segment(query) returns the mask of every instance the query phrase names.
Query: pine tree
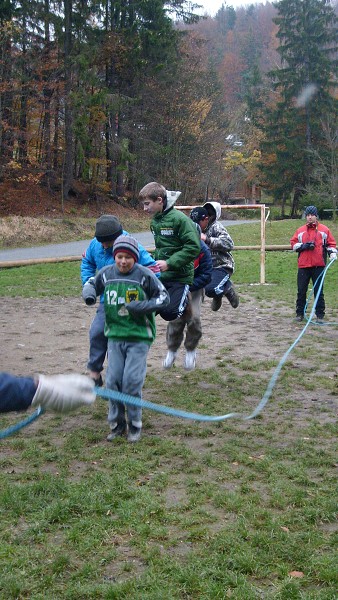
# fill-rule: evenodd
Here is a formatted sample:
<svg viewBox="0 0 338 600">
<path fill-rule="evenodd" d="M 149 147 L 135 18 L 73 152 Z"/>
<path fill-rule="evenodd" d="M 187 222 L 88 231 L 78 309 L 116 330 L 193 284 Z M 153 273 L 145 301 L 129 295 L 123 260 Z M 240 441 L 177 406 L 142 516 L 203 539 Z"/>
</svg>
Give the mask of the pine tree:
<svg viewBox="0 0 338 600">
<path fill-rule="evenodd" d="M 333 48 L 335 32 L 334 26 L 336 21 L 335 13 L 327 0 L 282 0 L 275 4 L 279 14 L 274 20 L 279 28 L 277 34 L 280 44 L 278 49 L 281 59 L 281 67 L 270 72 L 270 76 L 278 99 L 274 108 L 266 111 L 265 141 L 262 145 L 265 165 L 264 169 L 266 177 L 275 193 L 284 195 L 293 192 L 293 202 L 292 215 L 297 212 L 299 201 L 314 178 L 315 168 L 313 157 L 326 155 L 327 147 L 321 120 L 335 110 L 332 92 L 332 75 L 335 66 Z"/>
</svg>

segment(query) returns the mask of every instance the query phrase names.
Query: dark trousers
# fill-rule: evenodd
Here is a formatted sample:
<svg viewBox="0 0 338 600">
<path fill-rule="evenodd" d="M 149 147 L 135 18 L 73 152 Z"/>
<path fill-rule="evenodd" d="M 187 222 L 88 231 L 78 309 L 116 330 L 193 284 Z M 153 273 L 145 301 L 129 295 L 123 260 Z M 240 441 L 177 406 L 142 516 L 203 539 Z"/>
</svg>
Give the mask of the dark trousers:
<svg viewBox="0 0 338 600">
<path fill-rule="evenodd" d="M 222 296 L 227 294 L 232 286 L 230 279 L 232 272 L 225 267 L 220 267 L 212 269 L 212 276 L 211 280 L 205 287 L 205 293 L 207 297 L 213 298 L 222 295 Z"/>
<path fill-rule="evenodd" d="M 162 282 L 169 294 L 170 298 L 169 304 L 158 313 L 164 320 L 169 321 L 179 318 L 182 316 L 187 305 L 189 298 L 189 285 L 180 282 L 174 281 L 168 282 Z"/>
<path fill-rule="evenodd" d="M 314 297 L 316 297 L 321 280 L 321 277 L 318 281 L 318 278 L 323 271 L 325 267 L 309 267 L 307 268 L 298 268 L 297 281 L 298 291 L 296 305 L 296 314 L 300 316 L 304 316 L 304 310 L 306 305 L 307 289 L 311 279 L 314 287 Z M 317 318 L 324 317 L 325 313 L 325 303 L 323 291 L 323 287 L 322 287 L 316 306 L 315 310 Z"/>
</svg>

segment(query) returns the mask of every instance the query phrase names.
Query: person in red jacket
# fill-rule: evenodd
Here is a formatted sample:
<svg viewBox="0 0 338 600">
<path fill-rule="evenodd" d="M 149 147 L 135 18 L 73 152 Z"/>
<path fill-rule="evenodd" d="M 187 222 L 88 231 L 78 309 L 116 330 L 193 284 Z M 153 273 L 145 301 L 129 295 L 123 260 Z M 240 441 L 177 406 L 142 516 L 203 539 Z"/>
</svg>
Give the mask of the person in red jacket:
<svg viewBox="0 0 338 600">
<path fill-rule="evenodd" d="M 314 287 L 314 296 L 316 297 L 318 288 L 321 280 L 320 276 L 325 267 L 327 255 L 329 255 L 330 260 L 337 260 L 337 254 L 336 241 L 328 227 L 318 222 L 318 209 L 314 206 L 308 206 L 305 210 L 306 224 L 297 229 L 290 241 L 292 250 L 298 253 L 298 266 L 297 283 L 298 289 L 296 305 L 296 321 L 302 321 L 304 317 L 304 313 L 306 302 L 307 291 L 310 280 L 312 280 Z M 323 322 L 325 314 L 325 303 L 323 290 L 322 286 L 315 309 L 317 320 L 319 323 Z"/>
</svg>

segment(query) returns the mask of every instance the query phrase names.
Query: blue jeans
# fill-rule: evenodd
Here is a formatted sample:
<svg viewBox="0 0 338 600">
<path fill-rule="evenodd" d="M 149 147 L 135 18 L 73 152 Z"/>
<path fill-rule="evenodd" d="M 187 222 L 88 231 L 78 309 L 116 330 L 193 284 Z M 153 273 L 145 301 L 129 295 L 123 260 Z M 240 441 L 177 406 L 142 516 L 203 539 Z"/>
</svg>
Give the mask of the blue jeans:
<svg viewBox="0 0 338 600">
<path fill-rule="evenodd" d="M 108 365 L 106 379 L 106 387 L 138 398 L 142 398 L 142 390 L 146 374 L 147 362 L 147 357 L 150 346 L 143 342 L 114 341 L 110 339 L 108 341 Z M 125 405 L 119 401 L 109 400 L 109 404 L 108 421 L 112 430 L 118 425 L 122 425 L 126 423 L 125 410 Z M 142 408 L 127 404 L 127 412 L 128 424 L 140 428 L 142 427 Z"/>
<path fill-rule="evenodd" d="M 100 303 L 90 327 L 89 334 L 89 340 L 90 344 L 89 351 L 89 359 L 87 365 L 89 370 L 100 373 L 103 369 L 104 362 L 106 357 L 108 340 L 104 334 L 105 317 L 104 304 Z"/>
</svg>

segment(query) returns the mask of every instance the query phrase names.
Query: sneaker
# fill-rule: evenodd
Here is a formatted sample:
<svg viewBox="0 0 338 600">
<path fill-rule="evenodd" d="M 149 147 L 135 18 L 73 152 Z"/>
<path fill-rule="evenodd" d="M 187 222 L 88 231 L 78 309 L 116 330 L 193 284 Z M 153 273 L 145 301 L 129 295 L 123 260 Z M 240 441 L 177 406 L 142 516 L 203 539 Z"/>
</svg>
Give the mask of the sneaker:
<svg viewBox="0 0 338 600">
<path fill-rule="evenodd" d="M 302 316 L 304 315 L 296 315 L 296 316 L 294 320 L 294 321 L 298 322 L 302 322 L 304 317 Z"/>
<path fill-rule="evenodd" d="M 163 361 L 163 368 L 165 369 L 169 369 L 173 366 L 177 355 L 177 350 L 176 352 L 172 351 L 169 350 L 164 360 Z"/>
<path fill-rule="evenodd" d="M 193 351 L 187 351 L 186 353 L 184 367 L 187 370 L 194 370 L 196 365 L 196 350 L 191 350 Z"/>
<path fill-rule="evenodd" d="M 139 441 L 141 437 L 141 428 L 138 428 L 130 424 L 127 439 L 128 441 L 133 443 Z"/>
<path fill-rule="evenodd" d="M 212 299 L 211 308 L 212 311 L 218 311 L 220 308 L 222 304 L 222 295 L 218 295 Z"/>
<path fill-rule="evenodd" d="M 92 379 L 95 385 L 95 387 L 102 387 L 103 385 L 103 380 L 101 375 L 98 377 L 100 378 L 96 378 L 92 377 Z"/>
<path fill-rule="evenodd" d="M 317 316 L 316 321 L 317 324 L 323 324 L 324 322 L 324 316 Z"/>
<path fill-rule="evenodd" d="M 235 287 L 231 287 L 229 291 L 227 292 L 226 296 L 228 300 L 233 308 L 237 308 L 239 305 L 239 297 L 234 288 Z"/>
<path fill-rule="evenodd" d="M 112 429 L 110 435 L 109 433 L 106 439 L 107 441 L 111 441 L 115 439 L 116 437 L 120 437 L 123 436 L 126 431 L 126 424 L 124 423 L 120 423 L 122 424 L 118 424 L 114 429 Z"/>
</svg>

